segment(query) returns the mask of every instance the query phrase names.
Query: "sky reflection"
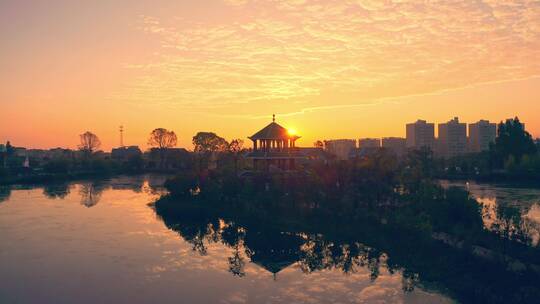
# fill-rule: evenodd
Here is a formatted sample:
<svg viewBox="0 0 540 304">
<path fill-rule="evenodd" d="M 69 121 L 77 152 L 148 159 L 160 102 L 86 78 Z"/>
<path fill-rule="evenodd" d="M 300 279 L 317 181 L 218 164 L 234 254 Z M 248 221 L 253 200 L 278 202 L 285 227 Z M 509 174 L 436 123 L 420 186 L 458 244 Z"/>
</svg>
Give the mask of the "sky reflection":
<svg viewBox="0 0 540 304">
<path fill-rule="evenodd" d="M 345 303 L 359 303 L 379 301 L 401 303 L 446 303 L 451 301 L 446 297 L 417 288 L 411 293 L 403 293 L 403 277 L 399 271 L 392 274 L 383 267 L 377 280 L 371 281 L 369 269 L 362 267 L 347 275 L 336 269 L 316 271 L 306 275 L 296 263 L 278 273 L 276 277 L 250 260 L 240 247 L 240 255 L 245 261 L 245 277 L 232 276 L 229 270 L 229 257 L 233 256 L 235 250 L 220 243 L 205 241 L 206 254 L 202 255 L 175 232 L 167 228 L 148 204 L 160 197 L 145 179 L 118 179 L 102 184 L 99 200 L 90 208 L 80 203 L 87 194 L 83 190 L 87 182 L 67 185 L 60 193 L 42 188 L 13 189 L 8 200 L 0 204 L 0 237 L 2 244 L 0 251 L 0 302 L 36 303 L 48 298 L 57 303 L 145 303 L 158 300 L 162 303 L 175 303 L 179 301 L 193 303 L 326 303 L 330 301 Z"/>
</svg>

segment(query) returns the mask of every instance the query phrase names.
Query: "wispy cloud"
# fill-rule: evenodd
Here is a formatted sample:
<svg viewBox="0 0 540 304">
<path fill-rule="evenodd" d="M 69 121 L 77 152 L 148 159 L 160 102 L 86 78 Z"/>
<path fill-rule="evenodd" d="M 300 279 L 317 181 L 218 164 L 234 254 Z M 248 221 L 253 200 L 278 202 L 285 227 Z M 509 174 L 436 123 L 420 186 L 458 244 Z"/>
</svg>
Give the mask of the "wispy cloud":
<svg viewBox="0 0 540 304">
<path fill-rule="evenodd" d="M 140 29 L 160 40 L 161 50 L 152 64 L 133 63 L 127 67 L 139 74 L 139 78 L 112 97 L 132 103 L 167 104 L 178 107 L 188 107 L 193 111 L 217 109 L 233 105 L 256 105 L 270 102 L 305 100 L 308 104 L 291 105 L 292 110 L 283 115 L 296 115 L 308 112 L 333 108 L 370 106 L 378 104 L 386 98 L 427 94 L 486 83 L 540 76 L 540 1 L 464 1 L 377 1 L 345 0 L 340 1 L 304 0 L 272 1 L 253 0 L 226 0 L 230 10 L 244 16 L 234 21 L 189 22 L 184 19 L 160 20 L 150 17 L 142 17 Z M 321 95 L 349 96 L 343 100 L 325 100 Z M 318 104 L 309 104 L 315 98 Z"/>
</svg>

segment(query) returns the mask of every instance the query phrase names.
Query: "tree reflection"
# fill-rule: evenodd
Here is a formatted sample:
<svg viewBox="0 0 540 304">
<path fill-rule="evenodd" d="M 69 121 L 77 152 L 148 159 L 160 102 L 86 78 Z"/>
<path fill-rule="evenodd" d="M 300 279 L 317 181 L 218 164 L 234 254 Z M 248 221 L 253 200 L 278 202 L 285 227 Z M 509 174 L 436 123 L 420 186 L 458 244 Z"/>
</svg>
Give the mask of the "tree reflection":
<svg viewBox="0 0 540 304">
<path fill-rule="evenodd" d="M 229 271 L 234 275 L 232 276 L 244 277 L 245 275 L 244 269 L 245 263 L 244 258 L 241 256 L 239 243 L 234 247 L 234 251 L 233 256 L 228 258 L 229 266 Z"/>
<path fill-rule="evenodd" d="M 254 216 L 253 210 L 249 208 L 213 205 L 207 206 L 200 202 L 168 201 L 164 198 L 156 203 L 156 211 L 167 227 L 179 233 L 182 238 L 193 246 L 193 250 L 202 255 L 207 255 L 209 244 L 222 244 L 231 249 L 231 255 L 227 259 L 227 270 L 235 277 L 245 277 L 246 259 L 275 275 L 294 264 L 305 274 L 326 270 L 339 270 L 346 275 L 356 273 L 362 269 L 368 273 L 371 282 L 377 281 L 382 273 L 400 273 L 403 292 L 410 293 L 419 285 L 429 285 L 455 294 L 458 300 L 465 302 L 481 301 L 506 303 L 514 301 L 517 294 L 529 300 L 540 291 L 530 284 L 540 279 L 539 274 L 526 268 L 518 273 L 509 269 L 508 256 L 514 256 L 540 262 L 537 252 L 507 244 L 501 261 L 494 252 L 489 259 L 421 235 L 369 221 L 347 224 L 330 217 L 298 218 L 293 222 L 281 218 L 285 215 L 271 209 L 264 210 L 264 216 Z M 501 227 L 508 234 L 513 234 L 512 227 L 520 217 L 510 210 L 500 209 Z M 523 296 L 519 290 L 527 288 L 529 295 Z M 257 210 L 257 214 L 261 214 L 263 210 Z"/>
<path fill-rule="evenodd" d="M 419 282 L 419 274 L 415 273 L 411 273 L 410 271 L 404 270 L 402 274 L 402 290 L 407 293 L 414 291 L 415 286 L 417 286 Z"/>
<path fill-rule="evenodd" d="M 97 182 L 90 182 L 86 183 L 82 183 L 79 189 L 79 193 L 81 197 L 81 204 L 89 208 L 94 206 L 98 203 L 101 198 L 102 193 L 106 188 L 104 184 Z"/>
<path fill-rule="evenodd" d="M 7 186 L 0 186 L 0 203 L 1 203 L 5 201 L 9 200 L 9 199 L 11 195 L 11 187 Z"/>
<path fill-rule="evenodd" d="M 246 276 L 245 269 L 245 256 L 253 263 L 276 275 L 284 269 L 294 264 L 298 264 L 300 269 L 307 274 L 318 271 L 325 270 L 339 269 L 345 274 L 358 272 L 358 268 L 364 268 L 368 270 L 372 281 L 376 281 L 381 272 L 381 267 L 387 267 L 389 272 L 394 273 L 393 269 L 381 261 L 386 261 L 386 255 L 355 240 L 340 242 L 332 241 L 319 234 L 308 234 L 293 232 L 283 232 L 262 224 L 248 221 L 247 226 L 239 226 L 237 222 L 220 219 L 211 212 L 205 213 L 188 207 L 181 212 L 168 212 L 165 207 L 157 203 L 156 210 L 167 226 L 181 235 L 183 239 L 193 245 L 193 250 L 202 255 L 208 254 L 206 243 L 221 243 L 232 249 L 232 254 L 228 259 L 228 271 L 234 276 L 242 277 Z M 414 289 L 414 281 L 408 280 L 405 289 L 410 290 Z"/>
<path fill-rule="evenodd" d="M 503 238 L 519 242 L 531 246 L 537 246 L 538 242 L 539 228 L 537 223 L 526 216 L 530 209 L 518 206 L 496 203 L 483 206 L 483 216 L 486 223 L 486 228 Z"/>
<path fill-rule="evenodd" d="M 44 185 L 43 193 L 47 198 L 52 199 L 64 199 L 70 192 L 70 185 L 67 183 L 55 183 L 53 184 L 49 184 L 45 186 Z"/>
</svg>

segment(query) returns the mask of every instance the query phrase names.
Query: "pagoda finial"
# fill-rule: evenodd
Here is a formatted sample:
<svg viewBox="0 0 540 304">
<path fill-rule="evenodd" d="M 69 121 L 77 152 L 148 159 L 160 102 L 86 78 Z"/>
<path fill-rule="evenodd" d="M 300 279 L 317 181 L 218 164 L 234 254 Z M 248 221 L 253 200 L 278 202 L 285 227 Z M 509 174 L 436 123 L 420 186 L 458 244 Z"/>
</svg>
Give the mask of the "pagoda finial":
<svg viewBox="0 0 540 304">
<path fill-rule="evenodd" d="M 275 114 L 273 114 L 273 116 L 272 121 L 275 122 Z"/>
</svg>

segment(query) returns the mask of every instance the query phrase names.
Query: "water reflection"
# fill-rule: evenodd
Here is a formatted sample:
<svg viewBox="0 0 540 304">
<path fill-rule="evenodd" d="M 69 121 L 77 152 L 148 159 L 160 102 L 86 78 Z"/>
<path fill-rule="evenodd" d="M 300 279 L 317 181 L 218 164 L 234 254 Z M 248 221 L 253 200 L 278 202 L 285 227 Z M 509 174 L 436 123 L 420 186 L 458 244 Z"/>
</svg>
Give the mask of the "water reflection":
<svg viewBox="0 0 540 304">
<path fill-rule="evenodd" d="M 520 188 L 504 185 L 480 184 L 472 182 L 453 182 L 443 181 L 442 184 L 447 187 L 452 186 L 459 186 L 467 189 L 483 206 L 483 219 L 485 227 L 490 230 L 505 238 L 521 242 L 530 246 L 538 246 L 540 239 L 540 189 L 528 188 Z"/>
<path fill-rule="evenodd" d="M 513 250 L 508 247 L 504 258 L 488 258 L 464 252 L 431 239 L 425 239 L 380 223 L 364 222 L 360 223 L 344 222 L 334 218 L 300 216 L 290 222 L 283 213 L 267 212 L 264 216 L 254 217 L 243 206 L 205 209 L 203 205 L 179 203 L 172 208 L 156 205 L 152 209 L 147 206 L 164 193 L 158 178 L 138 177 L 134 178 L 120 177 L 111 180 L 5 188 L 9 201 L 0 204 L 0 237 L 2 241 L 0 265 L 0 303 L 40 303 L 46 299 L 56 303 L 145 303 L 156 301 L 163 303 L 334 303 L 382 302 L 393 303 L 449 303 L 449 297 L 465 303 L 482 298 L 479 302 L 518 303 L 540 298 L 537 291 L 538 274 L 530 270 L 530 264 L 540 265 L 539 258 L 525 256 L 507 261 Z M 86 208 L 79 204 L 90 191 L 95 199 L 92 208 Z M 533 205 L 526 214 L 532 218 L 539 215 L 540 210 Z M 80 289 L 82 282 L 88 288 Z"/>
<path fill-rule="evenodd" d="M 328 271 L 338 271 L 345 275 L 366 272 L 371 283 L 376 283 L 381 273 L 399 273 L 401 277 L 401 289 L 405 294 L 413 292 L 419 287 L 427 288 L 451 295 L 464 302 L 473 302 L 482 299 L 487 302 L 520 302 L 521 290 L 530 289 L 529 285 L 539 279 L 540 272 L 534 270 L 539 259 L 526 260 L 531 253 L 528 249 L 516 248 L 509 244 L 503 255 L 475 245 L 471 251 L 445 245 L 441 242 L 379 223 L 340 222 L 340 219 L 322 218 L 297 218 L 292 222 L 282 214 L 264 210 L 264 217 L 255 216 L 244 206 L 224 206 L 218 211 L 215 204 L 207 209 L 201 201 L 175 201 L 165 198 L 156 204 L 156 211 L 167 227 L 178 233 L 180 237 L 191 245 L 194 252 L 204 256 L 213 244 L 222 244 L 229 248 L 230 256 L 226 258 L 229 272 L 232 276 L 241 277 L 246 276 L 245 266 L 250 262 L 264 269 L 278 279 L 281 272 L 293 268 L 298 268 L 305 274 L 316 274 Z M 522 261 L 509 256 L 521 256 Z M 529 293 L 522 299 L 530 299 Z M 534 295 L 539 289 L 532 288 Z"/>
<path fill-rule="evenodd" d="M 228 271 L 234 276 L 243 277 L 247 274 L 244 269 L 247 260 L 271 273 L 276 280 L 277 274 L 293 265 L 297 265 L 303 273 L 308 274 L 328 270 L 338 270 L 345 274 L 352 274 L 357 273 L 362 269 L 368 270 L 370 282 L 375 282 L 381 272 L 381 268 L 391 274 L 402 270 L 395 265 L 388 264 L 388 256 L 383 252 L 365 245 L 353 239 L 347 240 L 332 240 L 320 234 L 309 234 L 297 232 L 284 232 L 279 229 L 248 221 L 244 227 L 233 221 L 229 221 L 196 211 L 186 209 L 178 213 L 172 213 L 163 210 L 158 207 L 157 212 L 169 228 L 179 233 L 182 238 L 192 245 L 192 250 L 203 256 L 208 254 L 207 248 L 213 244 L 222 244 L 232 249 L 231 256 L 227 258 L 228 264 Z M 418 282 L 418 273 L 403 272 L 402 288 L 403 292 L 412 292 Z"/>
<path fill-rule="evenodd" d="M 54 199 L 65 199 L 68 194 L 69 196 L 70 192 L 70 184 L 68 183 L 53 183 L 44 186 L 43 193 L 47 198 Z"/>
<path fill-rule="evenodd" d="M 0 186 L 0 203 L 4 202 L 5 201 L 9 200 L 11 193 L 11 187 L 7 186 Z"/>
<path fill-rule="evenodd" d="M 141 175 L 139 176 L 121 176 L 109 179 L 95 180 L 88 180 L 73 182 L 55 182 L 39 185 L 22 184 L 5 186 L 0 186 L 0 203 L 9 200 L 13 190 L 33 190 L 37 188 L 43 188 L 42 194 L 49 199 L 56 199 L 63 200 L 74 191 L 79 195 L 81 204 L 89 208 L 95 206 L 100 202 L 103 192 L 107 190 L 129 190 L 135 193 L 144 193 L 154 195 L 160 195 L 166 192 L 163 185 L 168 176 L 164 175 Z"/>
<path fill-rule="evenodd" d="M 79 194 L 81 197 L 81 204 L 89 208 L 95 206 L 99 201 L 101 197 L 102 193 L 106 188 L 104 184 L 97 182 L 90 182 L 88 183 L 84 183 L 80 185 L 79 190 Z"/>
</svg>

